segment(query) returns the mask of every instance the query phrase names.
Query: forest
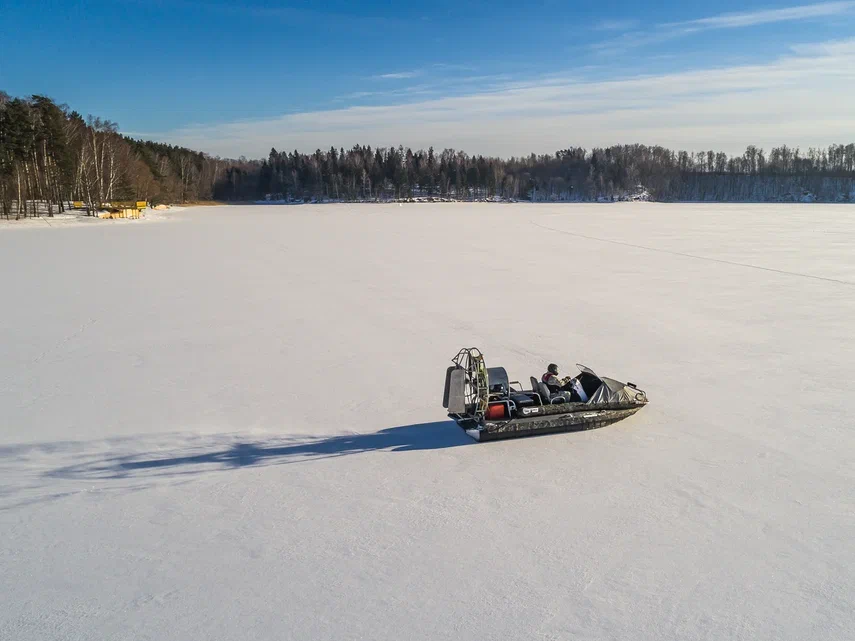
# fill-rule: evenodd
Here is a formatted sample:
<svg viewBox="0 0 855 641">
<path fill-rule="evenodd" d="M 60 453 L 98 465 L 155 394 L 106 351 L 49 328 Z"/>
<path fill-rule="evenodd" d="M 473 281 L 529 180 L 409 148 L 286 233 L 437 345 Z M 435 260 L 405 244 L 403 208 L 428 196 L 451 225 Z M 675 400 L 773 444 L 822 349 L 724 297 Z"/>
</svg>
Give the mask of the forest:
<svg viewBox="0 0 855 641">
<path fill-rule="evenodd" d="M 7 218 L 46 215 L 50 216 L 65 210 L 74 200 L 84 203 L 87 211 L 93 215 L 107 202 L 144 200 L 151 203 L 177 203 L 210 199 L 229 162 L 198 152 L 166 144 L 131 139 L 119 133 L 117 123 L 92 116 L 84 117 L 44 96 L 36 95 L 25 98 L 13 98 L 0 90 L 0 216 Z"/>
<path fill-rule="evenodd" d="M 506 159 L 469 155 L 449 148 L 437 153 L 432 149 L 415 151 L 401 146 L 390 148 L 355 147 L 310 154 L 277 152 L 275 147 L 264 160 L 232 165 L 225 169 L 223 179 L 215 185 L 215 197 L 225 200 L 365 200 L 431 197 L 466 200 L 491 199 L 550 201 L 588 201 L 635 198 L 665 201 L 803 201 L 806 197 L 831 202 L 855 200 L 855 144 L 810 149 L 806 153 L 782 145 L 767 152 L 752 145 L 739 157 L 713 151 L 693 153 L 637 144 L 590 149 L 566 148 L 551 154 Z"/>
<path fill-rule="evenodd" d="M 43 95 L 14 98 L 0 90 L 0 217 L 51 216 L 78 200 L 93 215 L 107 202 L 142 199 L 153 204 L 214 200 L 230 202 L 292 202 L 396 200 L 416 198 L 466 200 L 585 201 L 639 199 L 666 201 L 790 201 L 855 202 L 855 143 L 803 150 L 785 145 L 768 150 L 749 145 L 743 154 L 730 156 L 720 151 L 673 151 L 660 146 L 634 144 L 589 149 L 568 146 L 553 153 L 505 159 L 468 154 L 464 151 L 360 146 L 307 153 L 270 151 L 267 158 L 254 160 L 222 158 L 165 143 L 137 140 L 121 134 L 117 123 L 73 111 Z"/>
</svg>

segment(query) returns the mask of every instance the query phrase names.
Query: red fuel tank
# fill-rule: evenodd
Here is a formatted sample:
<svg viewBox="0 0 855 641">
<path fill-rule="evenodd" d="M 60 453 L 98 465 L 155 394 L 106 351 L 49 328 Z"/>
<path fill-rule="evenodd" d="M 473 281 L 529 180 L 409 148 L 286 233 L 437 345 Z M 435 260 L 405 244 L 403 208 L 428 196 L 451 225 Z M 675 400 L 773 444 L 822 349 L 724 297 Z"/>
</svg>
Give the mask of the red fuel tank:
<svg viewBox="0 0 855 641">
<path fill-rule="evenodd" d="M 506 417 L 506 406 L 503 404 L 495 404 L 493 405 L 489 405 L 485 413 L 485 418 L 491 420 L 500 419 Z"/>
</svg>

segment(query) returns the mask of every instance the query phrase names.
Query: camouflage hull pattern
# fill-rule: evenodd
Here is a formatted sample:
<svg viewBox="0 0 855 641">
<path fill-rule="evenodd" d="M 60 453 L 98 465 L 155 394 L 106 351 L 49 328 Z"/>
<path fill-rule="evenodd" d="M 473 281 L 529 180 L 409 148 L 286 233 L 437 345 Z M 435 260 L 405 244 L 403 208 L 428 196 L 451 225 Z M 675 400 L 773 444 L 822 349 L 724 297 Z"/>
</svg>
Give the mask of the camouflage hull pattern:
<svg viewBox="0 0 855 641">
<path fill-rule="evenodd" d="M 636 411 L 645 405 L 645 403 L 632 403 L 622 402 L 593 404 L 589 403 L 574 402 L 572 403 L 560 403 L 538 406 L 521 408 L 521 412 L 525 415 L 521 418 L 537 416 L 544 416 L 562 415 L 572 413 L 588 412 L 594 410 L 615 410 L 636 409 Z"/>
<path fill-rule="evenodd" d="M 556 433 L 590 430 L 610 425 L 631 416 L 640 410 L 645 405 L 641 404 L 619 408 L 592 407 L 581 404 L 572 404 L 580 406 L 577 411 L 568 411 L 566 405 L 563 413 L 551 413 L 546 415 L 518 418 L 500 421 L 484 421 L 480 424 L 470 420 L 458 420 L 458 424 L 473 439 L 480 442 Z"/>
</svg>

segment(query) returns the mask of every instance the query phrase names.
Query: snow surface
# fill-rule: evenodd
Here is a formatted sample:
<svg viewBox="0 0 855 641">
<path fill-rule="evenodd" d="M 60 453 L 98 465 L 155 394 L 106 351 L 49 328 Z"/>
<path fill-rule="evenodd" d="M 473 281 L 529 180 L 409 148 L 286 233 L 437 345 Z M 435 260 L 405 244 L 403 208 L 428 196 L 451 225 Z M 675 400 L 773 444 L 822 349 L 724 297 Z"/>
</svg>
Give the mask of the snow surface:
<svg viewBox="0 0 855 641">
<path fill-rule="evenodd" d="M 0 409 L 0 639 L 637 639 L 852 639 L 855 635 L 855 411 L 855 210 L 844 205 L 356 205 L 193 208 L 173 215 L 169 225 L 92 225 L 0 232 Z M 477 346 L 522 382 L 554 360 L 568 374 L 577 362 L 647 390 L 652 404 L 622 423 L 589 432 L 479 444 L 446 420 L 440 403 L 445 369 L 462 346 Z"/>
<path fill-rule="evenodd" d="M 168 211 L 145 209 L 141 218 L 134 219 L 130 218 L 103 218 L 87 215 L 83 212 L 67 212 L 55 214 L 51 216 L 23 217 L 17 220 L 13 218 L 0 218 L 0 233 L 7 230 L 53 227 L 63 227 L 109 225 L 137 225 L 170 220 L 169 215 L 178 211 L 183 211 L 185 207 L 170 207 Z"/>
</svg>

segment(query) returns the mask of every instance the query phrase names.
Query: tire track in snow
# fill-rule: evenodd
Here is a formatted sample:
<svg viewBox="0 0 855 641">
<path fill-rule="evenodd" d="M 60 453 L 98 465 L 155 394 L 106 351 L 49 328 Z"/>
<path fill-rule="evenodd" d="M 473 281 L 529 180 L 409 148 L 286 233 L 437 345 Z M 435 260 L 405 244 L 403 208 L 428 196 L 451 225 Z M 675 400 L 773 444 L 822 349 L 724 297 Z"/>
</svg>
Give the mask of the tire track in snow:
<svg viewBox="0 0 855 641">
<path fill-rule="evenodd" d="M 45 358 L 61 349 L 64 346 L 81 335 L 91 326 L 98 322 L 96 318 L 90 318 L 80 325 L 78 329 L 63 338 L 51 347 L 47 348 L 30 360 L 28 364 L 24 366 L 27 374 L 31 375 L 33 369 L 41 363 Z M 21 372 L 15 372 L 5 378 L 3 382 L 3 390 L 9 390 L 12 384 L 22 376 Z M 39 395 L 31 401 L 30 405 L 34 404 L 42 396 Z"/>
<path fill-rule="evenodd" d="M 581 238 L 660 253 L 729 265 L 748 268 L 781 274 L 834 283 L 855 287 L 855 282 L 789 271 L 749 264 L 680 252 L 621 241 L 591 236 L 565 230 L 553 228 L 536 222 L 532 219 L 531 224 L 542 229 Z"/>
<path fill-rule="evenodd" d="M 79 328 L 59 341 L 53 346 L 45 350 L 34 358 L 31 362 L 31 366 L 39 364 L 44 358 L 60 349 L 68 343 L 85 332 L 86 329 L 97 322 L 95 318 L 91 318 L 79 326 Z"/>
</svg>

